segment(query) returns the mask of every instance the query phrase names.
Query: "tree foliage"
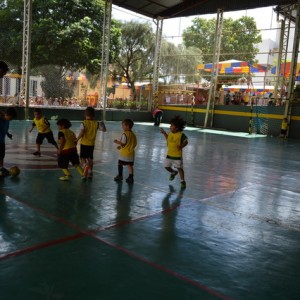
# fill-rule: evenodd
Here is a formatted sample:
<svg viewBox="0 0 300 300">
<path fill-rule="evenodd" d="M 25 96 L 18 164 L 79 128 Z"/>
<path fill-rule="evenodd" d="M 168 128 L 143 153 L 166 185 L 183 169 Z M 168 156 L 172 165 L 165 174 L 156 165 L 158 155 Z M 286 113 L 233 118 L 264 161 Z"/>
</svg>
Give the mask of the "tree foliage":
<svg viewBox="0 0 300 300">
<path fill-rule="evenodd" d="M 178 83 L 183 81 L 186 83 L 192 83 L 198 80 L 197 67 L 198 64 L 202 63 L 202 54 L 201 50 L 195 47 L 190 47 L 186 48 L 184 45 L 180 45 L 176 46 L 175 44 L 169 42 L 163 41 L 161 49 L 160 77 L 164 79 L 165 83 Z"/>
<path fill-rule="evenodd" d="M 56 66 L 49 65 L 45 65 L 40 67 L 39 66 L 39 71 L 41 75 L 42 75 L 44 79 L 41 83 L 41 86 L 43 90 L 45 97 L 50 98 L 50 97 L 54 98 L 65 97 L 71 97 L 73 96 L 74 86 L 73 87 L 74 81 L 67 81 L 66 78 L 65 73 L 63 68 Z"/>
<path fill-rule="evenodd" d="M 122 49 L 119 55 L 114 61 L 114 67 L 111 71 L 111 76 L 114 78 L 125 76 L 128 85 L 131 89 L 134 100 L 136 97 L 135 82 L 153 78 L 154 53 L 155 49 L 155 35 L 150 23 L 142 23 L 131 21 L 121 23 L 121 37 Z M 182 45 L 176 46 L 175 44 L 162 40 L 161 49 L 161 59 L 159 69 L 159 77 L 164 79 L 166 83 L 177 83 L 183 80 L 186 82 L 195 82 L 197 75 L 197 65 L 202 62 L 201 51 L 194 47 L 186 47 Z"/>
<path fill-rule="evenodd" d="M 64 1 L 52 0 L 36 0 L 32 2 L 32 25 L 31 48 L 31 67 L 33 68 L 44 65 L 55 65 L 71 70 L 78 70 L 86 68 L 92 74 L 99 73 L 101 65 L 102 34 L 103 28 L 103 1 L 99 0 L 68 0 Z M 7 0 L 1 1 L 0 10 L 0 53 L 1 59 L 6 60 L 15 65 L 20 66 L 22 58 L 23 25 L 24 3 L 22 0 Z M 111 36 L 111 49 L 110 54 L 112 59 L 118 54 L 120 29 L 118 27 L 118 23 L 112 21 Z"/>
<path fill-rule="evenodd" d="M 255 45 L 262 41 L 260 31 L 257 29 L 255 20 L 251 17 L 244 16 L 235 21 L 231 18 L 225 18 L 223 22 L 223 27 L 220 54 L 220 61 L 225 60 L 234 59 L 244 61 L 249 61 L 254 62 L 255 57 L 259 50 Z M 190 47 L 192 46 L 201 49 L 203 55 L 204 63 L 211 63 L 213 58 L 213 53 L 215 38 L 216 19 L 215 18 L 207 20 L 203 18 L 195 18 L 192 22 L 191 26 L 184 30 L 183 35 L 183 39 L 185 47 Z"/>
<path fill-rule="evenodd" d="M 155 34 L 154 34 L 150 23 L 141 23 L 133 21 L 129 22 L 125 22 L 121 24 L 121 50 L 119 56 L 114 59 L 114 69 L 113 73 L 117 74 L 126 78 L 128 86 L 131 88 L 134 100 L 136 97 L 135 82 L 151 78 L 153 71 L 153 64 L 155 44 Z"/>
</svg>

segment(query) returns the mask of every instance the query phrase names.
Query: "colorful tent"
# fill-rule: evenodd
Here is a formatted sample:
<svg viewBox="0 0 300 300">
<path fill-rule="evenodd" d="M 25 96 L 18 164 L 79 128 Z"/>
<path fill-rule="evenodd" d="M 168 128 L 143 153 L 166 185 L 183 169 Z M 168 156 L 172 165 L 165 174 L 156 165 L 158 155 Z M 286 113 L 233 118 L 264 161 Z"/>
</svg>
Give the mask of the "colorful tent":
<svg viewBox="0 0 300 300">
<path fill-rule="evenodd" d="M 230 60 L 226 61 L 223 61 L 218 63 L 219 74 L 245 74 L 262 72 L 266 72 L 267 68 L 264 66 L 259 64 L 242 61 L 234 60 Z M 208 64 L 200 64 L 196 67 L 199 71 L 212 72 L 213 66 L 212 62 Z"/>
<path fill-rule="evenodd" d="M 291 62 L 284 63 L 282 63 L 280 67 L 280 71 L 279 75 L 284 77 L 289 78 L 290 74 L 291 64 Z M 300 63 L 298 63 L 296 69 L 296 73 L 297 79 L 295 80 L 300 81 Z M 271 74 L 276 74 L 277 67 L 273 67 L 271 70 Z"/>
</svg>

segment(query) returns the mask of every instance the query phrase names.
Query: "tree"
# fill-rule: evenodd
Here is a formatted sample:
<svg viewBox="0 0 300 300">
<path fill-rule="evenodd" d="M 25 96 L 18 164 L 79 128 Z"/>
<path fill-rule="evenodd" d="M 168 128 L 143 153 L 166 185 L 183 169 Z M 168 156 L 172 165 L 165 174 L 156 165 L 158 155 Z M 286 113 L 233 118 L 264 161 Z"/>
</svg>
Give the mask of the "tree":
<svg viewBox="0 0 300 300">
<path fill-rule="evenodd" d="M 99 73 L 101 65 L 101 48 L 103 21 L 103 1 L 99 0 L 70 0 L 66 1 L 46 0 L 33 0 L 32 12 L 31 63 L 32 68 L 43 65 L 54 65 L 63 66 L 68 69 L 76 70 L 85 68 L 92 73 Z M 17 65 L 21 65 L 22 53 L 23 23 L 23 1 L 19 0 L 12 1 L 2 1 L 0 8 L 0 28 L 1 32 L 0 41 L 0 52 L 1 58 Z M 111 31 L 111 60 L 118 52 L 120 30 L 118 27 L 118 23 L 113 21 Z"/>
<path fill-rule="evenodd" d="M 259 50 L 255 45 L 262 41 L 260 31 L 257 29 L 255 20 L 251 17 L 244 16 L 235 21 L 231 18 L 224 19 L 220 55 L 220 61 L 224 60 L 233 59 L 245 61 L 254 62 L 255 57 Z M 187 48 L 193 46 L 202 50 L 204 63 L 211 63 L 213 58 L 213 51 L 215 36 L 216 19 L 215 18 L 208 20 L 201 18 L 196 18 L 192 21 L 193 25 L 184 30 L 183 37 L 184 44 Z"/>
<path fill-rule="evenodd" d="M 56 66 L 48 65 L 47 67 L 46 65 L 41 67 L 40 66 L 39 70 L 44 79 L 41 83 L 41 86 L 45 95 L 45 97 L 50 98 L 50 97 L 54 98 L 65 97 L 72 97 L 73 95 L 74 81 L 67 81 L 66 78 L 64 70 Z"/>
<path fill-rule="evenodd" d="M 119 56 L 113 60 L 115 69 L 114 72 L 126 78 L 128 86 L 132 91 L 133 99 L 136 99 L 136 94 L 135 85 L 136 81 L 151 78 L 153 71 L 153 64 L 155 44 L 155 34 L 154 34 L 150 23 L 141 23 L 133 21 L 128 22 L 121 23 L 121 50 Z"/>
<path fill-rule="evenodd" d="M 201 50 L 195 47 L 191 47 L 187 48 L 183 45 L 179 45 L 177 46 L 174 44 L 163 40 L 161 50 L 161 54 L 160 77 L 164 79 L 165 83 L 180 83 L 183 79 L 185 83 L 193 83 L 198 80 L 197 67 L 198 64 L 202 63 L 202 54 Z"/>
<path fill-rule="evenodd" d="M 103 25 L 103 0 L 70 0 L 66 1 L 48 0 L 35 0 L 32 4 L 32 20 L 31 53 L 31 68 L 35 68 L 35 70 L 44 65 L 50 65 L 57 66 L 63 73 L 67 70 L 72 71 L 85 69 L 91 74 L 99 74 L 101 66 L 102 37 Z M 24 4 L 22 0 L 13 0 L 9 1 L 1 1 L 0 10 L 0 57 L 14 65 L 21 66 L 22 58 L 23 16 Z M 111 32 L 111 43 L 110 59 L 113 59 L 118 54 L 120 43 L 119 44 L 120 30 L 118 22 L 112 21 Z"/>
</svg>

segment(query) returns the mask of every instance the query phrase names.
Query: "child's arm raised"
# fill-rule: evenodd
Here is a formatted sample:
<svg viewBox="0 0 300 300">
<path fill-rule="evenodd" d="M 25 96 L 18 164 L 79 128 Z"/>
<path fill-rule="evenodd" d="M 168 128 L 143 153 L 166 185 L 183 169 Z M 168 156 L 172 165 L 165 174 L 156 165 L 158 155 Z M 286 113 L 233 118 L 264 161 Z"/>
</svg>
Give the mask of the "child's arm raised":
<svg viewBox="0 0 300 300">
<path fill-rule="evenodd" d="M 168 135 L 163 128 L 160 128 L 160 133 L 162 133 L 167 140 L 168 136 Z"/>
</svg>

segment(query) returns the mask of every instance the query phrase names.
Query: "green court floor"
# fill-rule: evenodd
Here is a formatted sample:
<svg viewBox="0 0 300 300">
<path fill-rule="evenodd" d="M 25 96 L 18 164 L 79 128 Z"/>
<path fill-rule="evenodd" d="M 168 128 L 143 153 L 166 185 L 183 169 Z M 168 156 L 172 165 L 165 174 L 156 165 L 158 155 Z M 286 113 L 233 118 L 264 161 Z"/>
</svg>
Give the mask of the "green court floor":
<svg viewBox="0 0 300 300">
<path fill-rule="evenodd" d="M 186 190 L 181 191 L 179 177 L 169 183 L 169 176 L 162 166 L 166 151 L 166 143 L 158 128 L 150 124 L 135 124 L 133 128 L 138 138 L 135 167 L 135 181 L 133 185 L 113 182 L 117 171 L 118 152 L 113 140 L 121 136 L 121 122 L 107 122 L 107 132 L 98 135 L 95 153 L 95 172 L 93 180 L 82 181 L 74 169 L 70 168 L 73 176 L 69 183 L 58 180 L 62 173 L 57 167 L 55 147 L 46 143 L 42 144 L 42 157 L 34 157 L 36 132 L 28 133 L 31 121 L 11 121 L 11 131 L 14 136 L 12 141 L 7 140 L 6 168 L 18 164 L 22 172 L 18 177 L 0 178 L 0 300 L 138 300 L 259 299 L 267 300 L 300 299 L 300 141 L 292 140 L 281 141 L 277 138 L 241 135 L 223 135 L 195 128 L 186 128 L 185 132 L 189 139 L 189 143 L 184 152 L 184 164 L 187 186 Z M 73 122 L 72 129 L 78 134 L 80 122 Z M 52 128 L 56 137 L 57 129 L 53 121 Z M 167 130 L 169 124 L 161 124 Z"/>
</svg>

